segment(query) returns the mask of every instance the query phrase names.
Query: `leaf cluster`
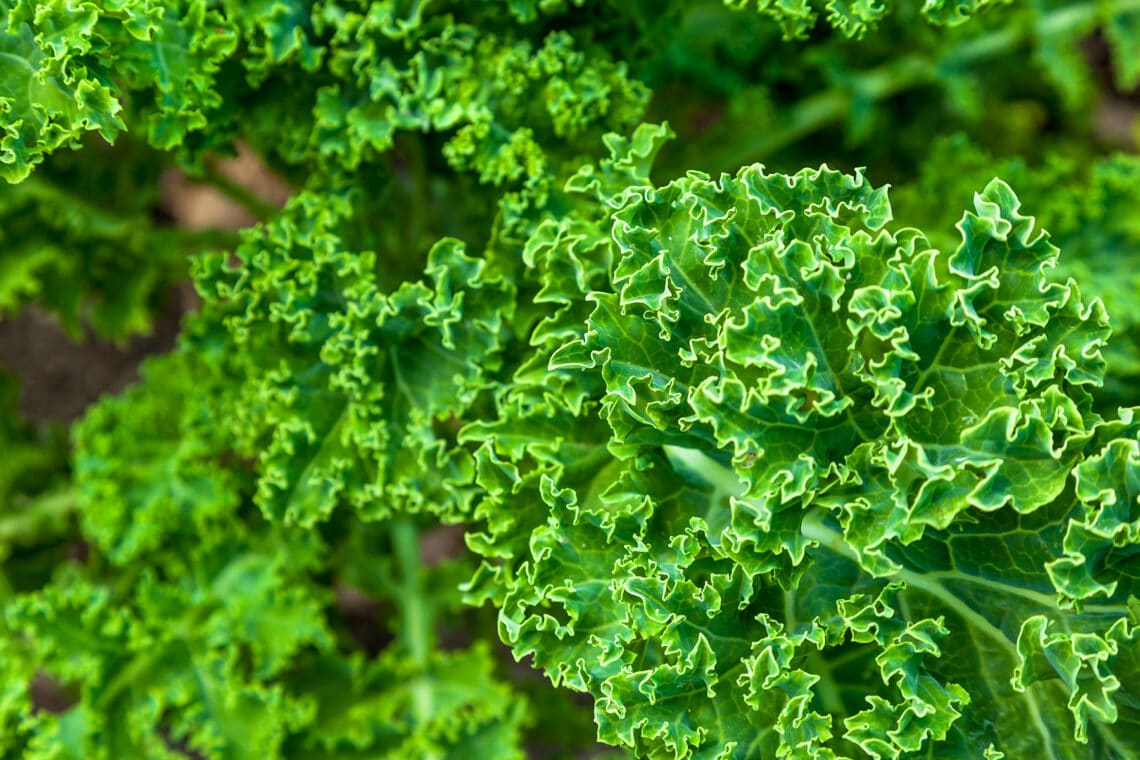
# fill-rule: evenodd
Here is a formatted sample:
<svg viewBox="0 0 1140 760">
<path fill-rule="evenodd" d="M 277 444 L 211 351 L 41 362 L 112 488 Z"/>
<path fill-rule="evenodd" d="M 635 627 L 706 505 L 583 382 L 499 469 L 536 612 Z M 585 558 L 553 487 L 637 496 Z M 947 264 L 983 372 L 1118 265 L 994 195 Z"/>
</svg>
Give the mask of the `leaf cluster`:
<svg viewBox="0 0 1140 760">
<path fill-rule="evenodd" d="M 385 0 L 0 0 L 0 315 L 48 311 L 71 335 L 125 339 L 151 330 L 176 286 L 190 279 L 199 299 L 170 354 L 148 358 L 131 388 L 93 404 L 69 430 L 21 421 L 16 381 L 0 378 L 0 757 L 512 758 L 581 755 L 596 739 L 636 758 L 1049 758 L 1075 760 L 1140 757 L 1140 427 L 1134 410 L 1140 365 L 1136 159 L 1099 144 L 1089 114 L 1140 83 L 1140 5 L 1135 2 L 831 1 Z M 245 230 L 189 229 L 168 213 L 171 177 L 212 187 L 258 221 Z M 255 154 L 291 196 L 279 209 L 218 170 L 237 151 Z"/>
</svg>

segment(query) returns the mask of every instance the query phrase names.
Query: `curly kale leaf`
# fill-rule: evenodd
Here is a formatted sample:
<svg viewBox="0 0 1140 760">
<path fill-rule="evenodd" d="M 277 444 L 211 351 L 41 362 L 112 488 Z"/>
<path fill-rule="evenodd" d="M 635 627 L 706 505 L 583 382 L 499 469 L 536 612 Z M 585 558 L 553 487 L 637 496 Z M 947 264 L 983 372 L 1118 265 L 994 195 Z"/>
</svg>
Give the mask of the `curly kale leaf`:
<svg viewBox="0 0 1140 760">
<path fill-rule="evenodd" d="M 1140 259 L 1140 228 L 1130 210 L 1140 199 L 1140 160 L 1123 153 L 1097 159 L 1082 159 L 1050 150 L 1041 162 L 1031 165 L 1020 158 L 999 158 L 958 135 L 936 142 L 917 179 L 895 192 L 896 204 L 908 218 L 919 219 L 932 230 L 943 228 L 953 218 L 948 206 L 969 199 L 973 188 L 999 175 L 1014 186 L 1027 206 L 1033 207 L 1040 223 L 1050 231 L 1051 239 L 1064 253 L 1049 278 L 1060 282 L 1071 277 L 1080 283 L 1083 292 L 1101 299 L 1111 317 L 1113 335 L 1104 351 L 1107 366 L 1104 386 L 1093 391 L 1099 406 L 1108 409 L 1136 404 L 1135 384 L 1140 372 L 1140 313 L 1133 295 L 1140 286 L 1140 276 L 1135 265 Z M 937 245 L 951 244 L 951 235 L 933 233 Z M 956 167 L 950 178 L 940 168 L 949 165 Z"/>
<path fill-rule="evenodd" d="M 485 528 L 469 541 L 488 561 L 467 588 L 471 601 L 490 599 L 500 608 L 500 635 L 558 683 L 594 694 L 600 738 L 650 757 L 1128 757 L 1136 751 L 1135 676 L 1140 650 L 1135 594 L 1135 500 L 1113 474 L 1133 463 L 1138 428 L 1129 413 L 1110 423 L 1092 412 L 1089 391 L 1102 380 L 1108 321 L 1098 300 L 1085 304 L 1075 284 L 1048 278 L 1058 253 L 1001 181 L 989 184 L 960 221 L 957 247 L 939 250 L 918 230 L 894 227 L 886 190 L 827 168 L 784 176 L 753 166 L 717 180 L 695 173 L 662 187 L 634 186 L 609 196 L 610 224 L 578 225 L 578 235 L 548 238 L 557 253 L 532 259 L 533 276 L 588 259 L 608 271 L 564 292 L 558 312 L 590 311 L 574 336 L 567 320 L 553 355 L 537 329 L 533 343 L 553 374 L 545 390 L 501 395 L 497 420 L 469 426 L 462 436 L 478 443 L 477 476 L 487 495 L 476 511 Z"/>
<path fill-rule="evenodd" d="M 188 751 L 207 758 L 364 756 L 380 758 L 475 756 L 517 760 L 529 706 L 499 678 L 499 668 L 486 642 L 446 652 L 438 644 L 437 626 L 460 613 L 455 577 L 467 571 L 456 561 L 428 567 L 419 557 L 417 526 L 405 521 L 367 526 L 348 518 L 324 534 L 266 523 L 252 500 L 256 486 L 249 465 L 230 450 L 225 419 L 236 397 L 228 382 L 234 367 L 204 322 L 191 324 L 185 347 L 145 365 L 143 383 L 96 405 L 76 428 L 75 491 L 83 537 L 92 544 L 87 558 L 57 564 L 51 581 L 1 588 L 0 671 L 2 678 L 0 757 L 183 757 Z M 347 585 L 389 612 L 372 623 L 385 629 L 374 657 L 366 657 L 334 598 Z M 50 679 L 66 698 L 52 713 L 32 710 L 34 680 Z"/>
<path fill-rule="evenodd" d="M 140 103 L 130 103 L 130 109 L 143 108 L 147 138 L 156 147 L 167 149 L 181 144 L 188 133 L 206 126 L 206 113 L 221 102 L 216 81 L 221 62 L 236 50 L 236 37 L 222 16 L 201 0 L 166 3 L 144 0 L 31 3 L 26 0 L 6 0 L 0 4 L 4 25 L 0 33 L 0 75 L 6 81 L 0 149 L 0 176 L 12 183 L 24 179 L 46 156 L 58 148 L 77 147 L 85 132 L 95 132 L 110 141 L 125 129 L 123 92 L 133 92 Z"/>
<path fill-rule="evenodd" d="M 725 0 L 726 5 L 743 10 L 752 8 L 778 22 L 787 39 L 804 38 L 817 22 L 821 4 L 808 0 Z M 824 7 L 828 23 L 845 36 L 857 38 L 874 29 L 891 8 L 890 0 L 829 0 Z M 991 6 L 1006 4 L 1012 0 L 924 0 L 919 11 L 929 24 L 955 26 L 964 23 L 972 16 Z"/>
<path fill-rule="evenodd" d="M 423 3 L 358 2 L 159 2 L 148 0 L 31 3 L 24 0 L 0 2 L 0 80 L 9 85 L 0 98 L 0 177 L 18 183 L 57 148 L 77 148 L 88 131 L 110 142 L 127 129 L 140 132 L 157 149 L 178 150 L 184 162 L 197 167 L 208 149 L 230 150 L 239 134 L 290 164 L 315 164 L 329 170 L 354 170 L 392 148 L 398 132 L 449 132 L 444 155 L 455 168 L 472 171 L 492 185 L 542 177 L 563 140 L 579 148 L 594 144 L 603 131 L 629 128 L 640 116 L 650 93 L 603 49 L 564 30 L 533 39 L 527 8 L 509 8 L 517 18 L 502 23 L 507 8 L 425 8 Z M 560 10 L 544 3 L 543 12 Z"/>
<path fill-rule="evenodd" d="M 224 254 L 202 260 L 198 275 L 199 286 L 210 305 L 211 331 L 221 331 L 233 358 L 238 399 L 228 410 L 227 428 L 242 455 L 258 457 L 258 502 L 267 516 L 309 525 L 326 518 L 339 503 L 352 505 L 363 515 L 376 519 L 396 512 L 431 511 L 442 515 L 463 513 L 471 491 L 472 463 L 469 452 L 449 444 L 449 427 L 473 404 L 499 361 L 505 322 L 513 302 L 511 285 L 485 272 L 485 263 L 469 256 L 455 239 L 440 240 L 427 255 L 425 280 L 384 287 L 390 267 L 373 253 L 348 250 L 335 230 L 350 216 L 350 204 L 332 195 L 305 194 L 296 197 L 278 220 L 249 233 L 230 261 Z"/>
</svg>

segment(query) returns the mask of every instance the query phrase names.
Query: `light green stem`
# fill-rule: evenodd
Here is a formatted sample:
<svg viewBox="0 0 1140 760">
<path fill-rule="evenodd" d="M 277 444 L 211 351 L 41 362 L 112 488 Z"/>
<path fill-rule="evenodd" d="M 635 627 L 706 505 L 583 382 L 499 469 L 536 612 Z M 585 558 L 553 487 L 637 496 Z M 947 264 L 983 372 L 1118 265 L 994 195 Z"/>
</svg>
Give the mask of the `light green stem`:
<svg viewBox="0 0 1140 760">
<path fill-rule="evenodd" d="M 276 215 L 280 209 L 266 201 L 239 183 L 233 180 L 212 166 L 207 165 L 201 180 L 218 190 L 229 199 L 242 207 L 261 222 Z"/>
<path fill-rule="evenodd" d="M 401 578 L 401 591 L 399 601 L 401 612 L 401 624 L 400 629 L 402 642 L 418 666 L 423 667 L 427 665 L 434 638 L 429 611 L 425 605 L 418 531 L 410 520 L 398 519 L 393 521 L 391 528 L 393 547 Z"/>
<path fill-rule="evenodd" d="M 9 542 L 35 533 L 41 521 L 59 519 L 76 510 L 78 505 L 75 492 L 69 488 L 47 493 L 7 515 L 0 516 L 0 542 Z"/>
<path fill-rule="evenodd" d="M 834 716 L 845 716 L 847 712 L 838 686 L 833 675 L 831 667 L 819 651 L 812 651 L 807 655 L 805 663 L 809 672 L 819 677 L 819 681 L 814 685 L 814 692 L 819 697 L 825 711 Z"/>
<path fill-rule="evenodd" d="M 773 155 L 787 146 L 841 120 L 849 111 L 854 97 L 877 101 L 934 81 L 940 69 L 976 64 L 994 56 L 1010 52 L 1026 39 L 1028 33 L 1021 27 L 1006 27 L 956 44 L 936 62 L 919 55 L 910 55 L 878 66 L 855 76 L 849 82 L 804 99 L 780 115 L 779 128 L 758 132 L 751 141 L 728 143 L 723 150 L 704 153 L 705 160 L 689 163 L 706 166 L 713 171 L 731 170 Z M 1035 33 L 1045 36 L 1094 23 L 1102 9 L 1100 2 L 1088 2 L 1055 10 L 1042 15 L 1032 29 Z M 1140 0 L 1118 0 L 1114 10 L 1118 15 L 1140 9 Z"/>
<path fill-rule="evenodd" d="M 136 218 L 115 214 L 92 203 L 39 174 L 35 174 L 12 189 L 34 199 L 44 207 L 75 208 L 85 217 L 89 233 L 98 236 L 115 237 L 135 228 L 139 223 Z M 184 250 L 198 251 L 210 249 L 229 249 L 235 247 L 239 239 L 235 232 L 219 229 L 187 229 L 176 227 L 155 226 L 147 230 L 148 235 L 153 235 L 157 244 Z"/>
<path fill-rule="evenodd" d="M 950 592 L 941 584 L 920 573 L 902 568 L 890 575 L 891 580 L 902 580 L 908 588 L 920 591 L 934 598 L 1005 651 L 1014 662 L 1020 661 L 1020 656 L 1014 643 L 996 626 L 974 609 Z M 828 550 L 858 564 L 857 554 L 847 543 L 841 534 L 825 525 L 825 513 L 821 510 L 812 510 L 805 515 L 801 525 L 801 534 Z M 1046 743 L 1050 742 L 1051 733 L 1045 722 L 1032 689 L 1027 689 L 1022 694 L 1029 712 L 1029 717 L 1035 728 L 1045 739 Z M 1052 760 L 1051 754 L 1046 760 Z"/>
<path fill-rule="evenodd" d="M 434 646 L 434 632 L 431 611 L 425 602 L 422 565 L 418 532 L 413 522 L 406 519 L 395 519 L 390 526 L 394 552 L 400 576 L 400 590 L 397 600 L 400 610 L 399 637 L 416 667 L 417 674 L 409 686 L 412 697 L 412 707 L 417 723 L 422 725 L 430 720 L 434 701 L 433 687 L 428 670 L 430 654 Z"/>
</svg>

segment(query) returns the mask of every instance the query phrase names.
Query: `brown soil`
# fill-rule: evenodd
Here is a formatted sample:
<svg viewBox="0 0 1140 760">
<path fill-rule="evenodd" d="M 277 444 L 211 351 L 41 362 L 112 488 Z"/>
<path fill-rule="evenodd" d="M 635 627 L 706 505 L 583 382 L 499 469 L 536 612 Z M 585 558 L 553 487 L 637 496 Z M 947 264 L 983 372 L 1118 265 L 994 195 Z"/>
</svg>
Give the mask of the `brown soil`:
<svg viewBox="0 0 1140 760">
<path fill-rule="evenodd" d="M 15 318 L 0 319 L 0 367 L 16 374 L 21 380 L 20 413 L 31 422 L 69 422 L 80 416 L 85 408 L 105 394 L 116 394 L 138 378 L 138 366 L 146 357 L 172 350 L 184 315 L 197 307 L 197 296 L 188 282 L 170 292 L 164 310 L 156 316 L 153 332 L 120 345 L 90 337 L 77 341 L 67 334 L 53 316 L 31 306 Z M 194 182 L 177 170 L 171 170 L 162 177 L 161 215 L 176 225 L 194 229 L 210 228 L 236 230 L 256 223 L 254 216 L 214 187 Z M 292 190 L 269 170 L 247 147 L 238 145 L 238 156 L 213 162 L 216 173 L 271 207 L 280 207 L 288 198 Z"/>
<path fill-rule="evenodd" d="M 78 343 L 64 331 L 55 317 L 34 307 L 25 309 L 17 318 L 0 321 L 0 366 L 14 373 L 21 381 L 19 409 L 24 418 L 36 423 L 53 422 L 69 422 L 80 416 L 85 408 L 105 394 L 117 393 L 138 378 L 138 365 L 148 356 L 169 351 L 174 345 L 182 317 L 195 303 L 193 290 L 187 284 L 171 294 L 166 309 L 156 318 L 154 333 L 133 340 L 124 347 L 95 338 Z"/>
</svg>

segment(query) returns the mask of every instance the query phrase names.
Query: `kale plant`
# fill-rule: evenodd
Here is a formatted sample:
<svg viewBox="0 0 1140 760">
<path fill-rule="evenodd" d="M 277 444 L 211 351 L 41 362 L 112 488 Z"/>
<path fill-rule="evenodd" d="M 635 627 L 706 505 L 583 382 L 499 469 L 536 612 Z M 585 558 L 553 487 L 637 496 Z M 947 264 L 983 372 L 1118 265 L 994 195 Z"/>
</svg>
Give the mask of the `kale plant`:
<svg viewBox="0 0 1140 760">
<path fill-rule="evenodd" d="M 1132 760 L 1140 757 L 1140 366 L 1140 0 L 1075 0 L 0 0 L 0 758 L 377 758 L 438 760 L 611 757 L 720 760 Z M 67 384 L 115 361 L 128 365 L 68 415 Z"/>
</svg>

